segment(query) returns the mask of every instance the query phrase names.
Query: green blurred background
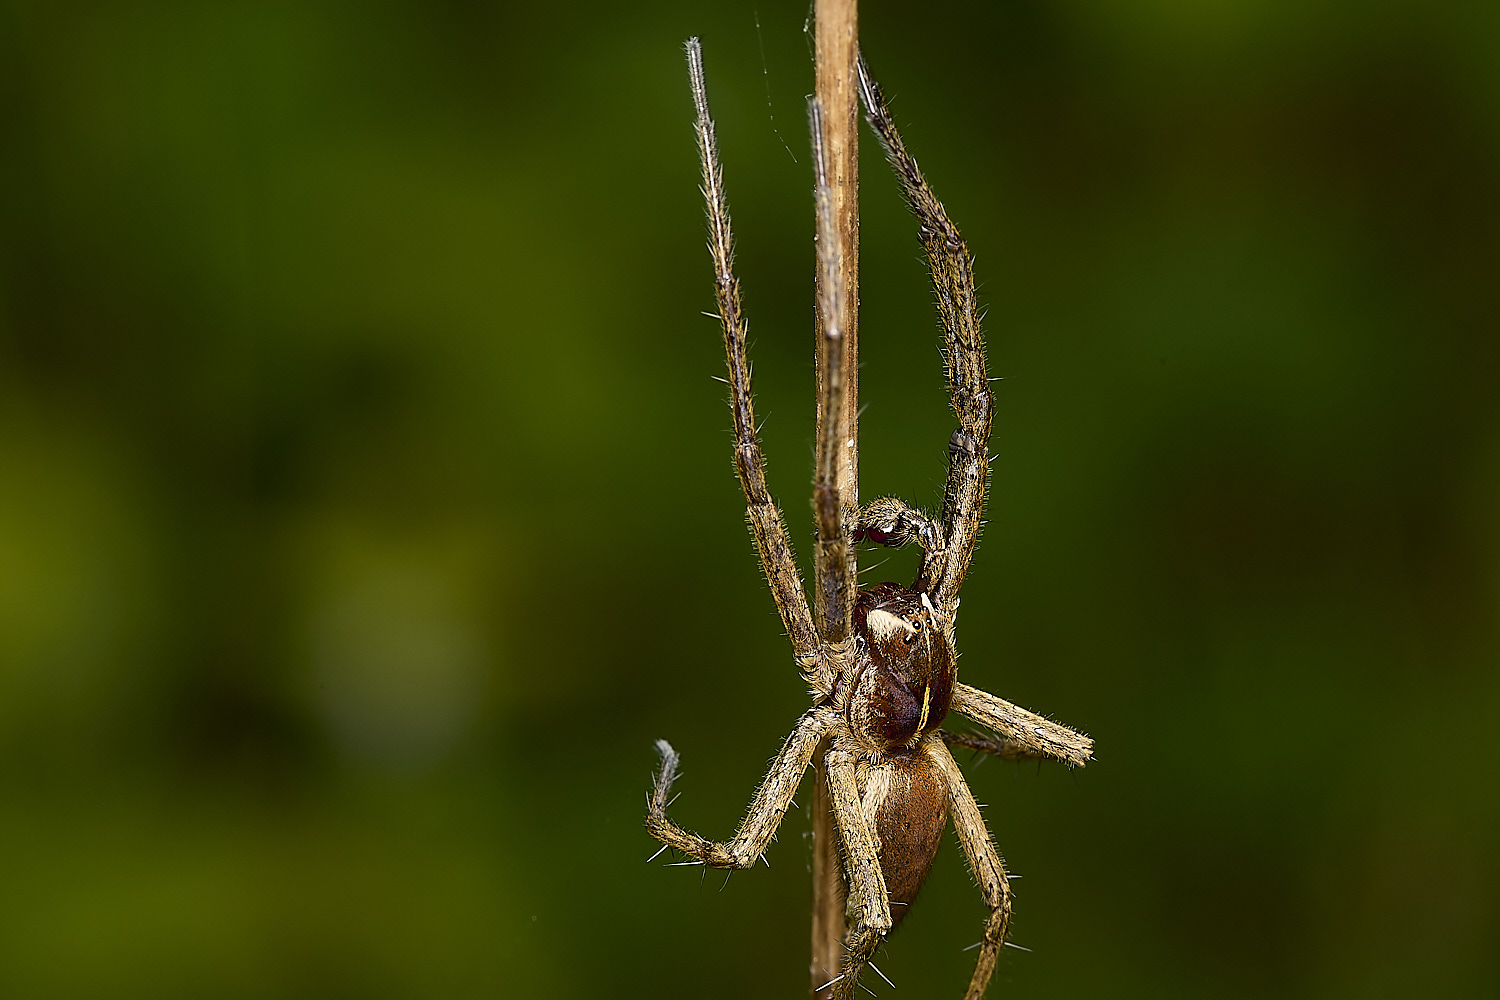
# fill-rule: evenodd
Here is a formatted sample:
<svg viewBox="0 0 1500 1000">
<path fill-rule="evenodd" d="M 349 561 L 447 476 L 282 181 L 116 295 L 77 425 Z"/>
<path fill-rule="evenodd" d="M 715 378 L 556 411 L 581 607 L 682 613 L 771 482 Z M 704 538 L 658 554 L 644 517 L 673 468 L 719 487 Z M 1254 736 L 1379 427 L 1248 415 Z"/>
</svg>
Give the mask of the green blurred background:
<svg viewBox="0 0 1500 1000">
<path fill-rule="evenodd" d="M 497 3 L 4 4 L 0 20 L 0 993 L 8 997 L 789 997 L 806 991 L 808 818 L 794 811 L 765 868 L 731 878 L 655 863 L 640 822 L 656 736 L 685 753 L 679 820 L 724 837 L 805 701 L 740 517 L 711 293 L 681 40 L 701 33 L 735 218 L 772 483 L 800 540 L 810 534 L 812 218 L 803 101 L 812 84 L 804 1 L 501 4 Z M 1014 0 L 916 5 L 866 0 L 863 44 L 925 169 L 977 254 L 1000 393 L 992 521 L 963 601 L 964 679 L 1093 733 L 1099 760 L 1082 772 L 988 763 L 971 780 L 1019 883 L 1014 935 L 992 997 L 1387 997 L 1500 996 L 1500 11 L 1494 3 Z M 949 431 L 934 321 L 914 229 L 867 135 L 863 171 L 863 493 L 938 499 Z M 920 904 L 877 961 L 905 996 L 960 996 L 983 912 L 950 836 Z M 911 572 L 904 552 L 871 579 Z"/>
</svg>

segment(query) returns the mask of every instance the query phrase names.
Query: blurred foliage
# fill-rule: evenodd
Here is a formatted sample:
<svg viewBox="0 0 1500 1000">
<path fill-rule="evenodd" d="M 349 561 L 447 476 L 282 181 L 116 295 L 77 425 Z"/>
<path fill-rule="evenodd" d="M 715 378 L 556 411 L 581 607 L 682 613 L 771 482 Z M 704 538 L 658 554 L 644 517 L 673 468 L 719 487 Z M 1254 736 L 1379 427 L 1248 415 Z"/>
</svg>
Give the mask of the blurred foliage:
<svg viewBox="0 0 1500 1000">
<path fill-rule="evenodd" d="M 642 864 L 653 847 L 639 827 L 655 736 L 685 752 L 681 821 L 725 836 L 804 700 L 741 522 L 720 370 L 680 41 L 702 34 L 738 234 L 771 476 L 799 538 L 807 537 L 811 428 L 811 207 L 802 97 L 812 87 L 803 3 L 4 3 L 0 26 L 0 994 L 18 997 L 798 996 L 805 988 L 808 821 L 794 812 L 766 869 L 732 878 Z M 992 521 L 963 605 L 964 678 L 1093 733 L 1100 760 L 1082 772 L 986 765 L 972 781 L 1019 882 L 1015 937 L 994 996 L 1460 997 L 1500 992 L 1500 322 L 1500 7 L 1480 2 L 1002 0 L 923 7 L 868 0 L 863 43 L 930 178 L 977 253 L 1001 394 Z M 869 141 L 864 157 L 864 492 L 937 500 L 948 433 L 933 315 L 911 223 Z M 959 996 L 982 909 L 950 841 L 921 902 L 879 961 L 906 996 Z"/>
</svg>

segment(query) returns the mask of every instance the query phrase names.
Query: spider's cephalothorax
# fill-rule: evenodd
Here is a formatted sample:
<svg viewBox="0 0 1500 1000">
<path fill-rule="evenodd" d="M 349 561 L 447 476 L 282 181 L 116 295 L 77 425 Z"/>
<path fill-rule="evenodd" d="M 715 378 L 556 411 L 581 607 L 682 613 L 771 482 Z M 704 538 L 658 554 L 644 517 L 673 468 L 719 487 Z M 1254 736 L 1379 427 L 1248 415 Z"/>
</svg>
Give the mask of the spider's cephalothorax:
<svg viewBox="0 0 1500 1000">
<path fill-rule="evenodd" d="M 977 545 L 988 481 L 991 394 L 968 249 L 911 158 L 862 59 L 858 66 L 858 94 L 919 225 L 943 324 L 949 397 L 959 424 L 947 446 L 948 471 L 941 513 L 931 517 L 890 496 L 859 507 L 853 457 L 855 416 L 839 269 L 842 256 L 830 193 L 820 107 L 811 102 L 820 269 L 817 425 L 814 493 L 816 614 L 807 601 L 780 510 L 767 491 L 755 421 L 738 284 L 732 269 L 732 239 L 698 41 L 687 45 L 719 310 L 725 345 L 736 440 L 735 461 L 761 563 L 813 703 L 787 739 L 732 840 L 714 842 L 677 826 L 666 814 L 680 759 L 668 742 L 657 741 L 662 760 L 648 804 L 647 830 L 697 864 L 726 869 L 748 868 L 764 855 L 809 766 L 817 762 L 823 780 L 816 817 L 831 817 L 845 906 L 841 958 L 813 968 L 815 994 L 841 1000 L 854 996 L 860 974 L 880 943 L 906 913 L 926 877 L 949 816 L 989 912 L 966 998 L 976 1000 L 984 993 L 1008 931 L 1012 901 L 1005 869 L 949 746 L 955 745 L 1015 760 L 1054 760 L 1080 767 L 1091 758 L 1091 739 L 958 680 L 953 635 L 960 590 Z M 856 543 L 892 546 L 916 542 L 924 553 L 912 588 L 887 582 L 857 591 Z M 940 729 L 950 710 L 987 727 L 995 736 L 963 735 Z M 830 842 L 818 841 L 819 859 Z"/>
<path fill-rule="evenodd" d="M 948 713 L 956 680 L 956 658 L 952 647 L 951 624 L 942 618 L 925 595 L 891 583 L 883 583 L 860 592 L 855 606 L 856 656 L 845 694 L 842 683 L 835 689 L 835 704 L 840 702 L 844 719 L 857 740 L 875 754 L 915 750 L 921 736 L 937 730 Z"/>
</svg>

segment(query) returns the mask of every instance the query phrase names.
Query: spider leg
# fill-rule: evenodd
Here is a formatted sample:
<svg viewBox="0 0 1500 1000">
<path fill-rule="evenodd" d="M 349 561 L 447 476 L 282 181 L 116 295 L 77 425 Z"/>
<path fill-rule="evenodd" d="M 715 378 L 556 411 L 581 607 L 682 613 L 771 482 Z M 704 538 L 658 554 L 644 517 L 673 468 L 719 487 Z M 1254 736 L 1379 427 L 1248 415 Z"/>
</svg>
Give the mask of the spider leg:
<svg viewBox="0 0 1500 1000">
<path fill-rule="evenodd" d="M 967 786 L 961 771 L 940 735 L 932 734 L 924 739 L 923 750 L 943 774 L 947 786 L 950 809 L 957 835 L 985 902 L 990 909 L 975 969 L 964 1000 L 978 1000 L 983 996 L 994 970 L 998 954 L 1005 941 L 1011 914 L 1011 895 L 1003 862 L 992 841 L 979 808 Z"/>
<path fill-rule="evenodd" d="M 933 601 L 950 614 L 955 610 L 957 593 L 966 577 L 980 533 L 989 474 L 987 456 L 993 413 L 984 343 L 977 312 L 972 259 L 961 236 L 925 180 L 914 158 L 909 154 L 890 114 L 884 98 L 861 56 L 859 63 L 859 89 L 869 122 L 879 138 L 908 203 L 919 224 L 919 235 L 927 256 L 945 338 L 946 373 L 951 405 L 960 425 L 949 441 L 949 467 L 941 520 L 946 547 L 938 553 L 927 552 L 915 588 L 929 593 Z"/>
<path fill-rule="evenodd" d="M 817 532 L 815 555 L 815 606 L 819 626 L 826 643 L 835 646 L 851 638 L 857 574 L 851 524 L 857 517 L 857 487 L 854 469 L 854 417 L 849 411 L 855 390 L 848 313 L 843 277 L 844 254 L 828 173 L 822 107 L 815 98 L 809 104 L 816 181 L 815 190 L 819 268 L 818 294 L 817 403 L 814 498 L 813 502 Z"/>
<path fill-rule="evenodd" d="M 960 748 L 1010 761 L 1025 761 L 1046 759 L 1016 741 L 996 736 L 987 736 L 970 733 L 958 733 L 941 730 L 941 736 L 950 748 Z"/>
<path fill-rule="evenodd" d="M 786 741 L 756 793 L 745 818 L 729 842 L 715 842 L 685 830 L 667 818 L 666 810 L 670 800 L 670 789 L 677 775 L 679 756 L 666 740 L 657 740 L 657 747 L 662 759 L 650 798 L 646 826 L 651 836 L 709 867 L 725 869 L 749 868 L 756 863 L 776 833 L 820 741 L 839 721 L 838 713 L 831 707 L 814 707 L 803 715 Z"/>
<path fill-rule="evenodd" d="M 840 977 L 831 984 L 833 1000 L 847 1000 L 855 996 L 859 976 L 892 926 L 892 920 L 886 883 L 878 858 L 878 850 L 863 809 L 855 772 L 859 751 L 837 740 L 825 758 L 829 796 L 843 850 L 850 918 L 844 937 L 845 955 Z"/>
<path fill-rule="evenodd" d="M 1092 758 L 1093 741 L 1087 736 L 1014 705 L 992 694 L 960 682 L 954 688 L 952 704 L 953 710 L 995 731 L 1003 748 L 998 755 L 1010 759 L 1046 759 L 1058 761 L 1071 766 L 1085 766 Z M 949 735 L 950 741 L 965 744 Z"/>
<path fill-rule="evenodd" d="M 755 540 L 762 569 L 770 585 L 784 627 L 792 643 L 794 656 L 805 676 L 814 681 L 819 668 L 820 640 L 807 602 L 782 513 L 766 487 L 764 456 L 757 436 L 749 366 L 746 353 L 747 325 L 743 315 L 738 281 L 733 272 L 733 239 L 717 148 L 714 122 L 709 114 L 700 42 L 694 37 L 686 45 L 697 118 L 695 124 L 710 233 L 709 248 L 714 262 L 716 301 L 724 339 L 735 434 L 735 466 L 747 504 L 747 519 Z"/>
</svg>

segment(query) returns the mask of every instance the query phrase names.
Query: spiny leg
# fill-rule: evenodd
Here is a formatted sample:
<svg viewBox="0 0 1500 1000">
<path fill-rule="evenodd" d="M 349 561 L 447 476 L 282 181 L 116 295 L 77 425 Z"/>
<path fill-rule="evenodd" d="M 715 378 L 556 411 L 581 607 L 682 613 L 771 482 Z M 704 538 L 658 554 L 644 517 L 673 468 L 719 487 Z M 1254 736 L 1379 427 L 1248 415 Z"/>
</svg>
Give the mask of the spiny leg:
<svg viewBox="0 0 1500 1000">
<path fill-rule="evenodd" d="M 848 1000 L 856 995 L 859 976 L 892 926 L 887 886 L 879 863 L 877 847 L 863 811 L 855 773 L 859 752 L 852 745 L 838 740 L 825 758 L 829 796 L 843 849 L 849 911 L 853 914 L 844 935 L 845 955 L 840 976 L 830 984 L 831 996 L 834 1000 Z"/>
<path fill-rule="evenodd" d="M 657 840 L 710 867 L 734 869 L 750 867 L 758 860 L 774 836 L 821 739 L 838 724 L 839 716 L 831 707 L 817 707 L 804 714 L 785 743 L 753 798 L 747 814 L 733 837 L 727 842 L 712 841 L 685 830 L 666 817 L 671 787 L 677 775 L 679 756 L 665 740 L 657 740 L 657 747 L 662 759 L 648 803 L 647 830 Z"/>
<path fill-rule="evenodd" d="M 915 589 L 926 591 L 944 612 L 952 614 L 958 592 L 966 577 L 980 533 L 989 473 L 987 450 L 992 424 L 992 403 L 983 338 L 977 313 L 972 261 L 964 241 L 904 145 L 881 92 L 861 56 L 859 63 L 860 92 L 869 122 L 879 138 L 911 210 L 919 220 L 919 236 L 926 252 L 945 336 L 946 372 L 951 404 L 960 424 L 949 441 L 949 468 L 941 521 L 947 546 L 938 554 L 926 554 Z"/>
<path fill-rule="evenodd" d="M 747 326 L 742 312 L 739 285 L 732 268 L 733 240 L 717 149 L 714 123 L 709 113 L 700 44 L 695 36 L 686 45 L 697 117 L 695 124 L 710 233 L 709 248 L 714 262 L 716 297 L 725 346 L 735 433 L 735 466 L 747 502 L 747 518 L 757 545 L 760 561 L 801 670 L 818 687 L 818 677 L 820 641 L 803 590 L 783 516 L 766 487 L 764 457 L 757 437 L 749 366 L 746 355 Z"/>
<path fill-rule="evenodd" d="M 1046 756 L 1034 753 L 1031 749 L 1012 740 L 997 736 L 986 736 L 970 733 L 957 733 L 941 730 L 942 737 L 951 750 L 955 748 L 969 750 L 975 753 L 1015 762 L 1050 759 Z"/>
<path fill-rule="evenodd" d="M 992 841 L 979 808 L 968 788 L 961 771 L 939 734 L 932 734 L 924 739 L 923 750 L 941 771 L 947 785 L 950 810 L 957 835 L 985 902 L 990 909 L 975 969 L 964 1000 L 979 1000 L 985 992 L 1007 934 L 1011 911 L 1011 896 L 1004 865 Z"/>
<path fill-rule="evenodd" d="M 993 730 L 1011 748 L 1011 754 L 1001 753 L 1011 759 L 1044 759 L 1055 760 L 1071 766 L 1085 766 L 1092 758 L 1093 741 L 1087 736 L 1019 707 L 983 690 L 961 683 L 954 687 L 952 706 L 953 710 Z"/>
<path fill-rule="evenodd" d="M 854 520 L 856 496 L 844 494 L 858 490 L 852 481 L 849 397 L 851 390 L 845 337 L 847 316 L 841 271 L 843 247 L 835 219 L 821 106 L 815 98 L 809 104 L 816 181 L 815 190 L 819 263 L 818 310 L 820 325 L 817 353 L 818 383 L 814 497 L 813 502 L 817 532 L 815 556 L 815 606 L 819 626 L 827 643 L 836 646 L 850 639 L 856 587 L 855 549 L 852 543 L 850 521 Z"/>
</svg>

